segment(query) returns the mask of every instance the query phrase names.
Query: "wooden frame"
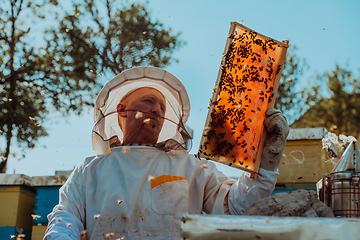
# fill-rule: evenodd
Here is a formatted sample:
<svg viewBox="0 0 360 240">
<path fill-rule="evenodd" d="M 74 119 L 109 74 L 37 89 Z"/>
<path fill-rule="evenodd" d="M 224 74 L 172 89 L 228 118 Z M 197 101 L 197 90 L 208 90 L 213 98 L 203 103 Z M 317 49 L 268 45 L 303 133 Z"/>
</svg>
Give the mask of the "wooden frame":
<svg viewBox="0 0 360 240">
<path fill-rule="evenodd" d="M 260 164 L 266 135 L 263 125 L 266 110 L 274 107 L 275 100 L 288 46 L 288 41 L 280 42 L 258 33 L 236 22 L 232 22 L 219 71 L 210 104 L 208 113 L 199 149 L 198 156 L 225 164 L 251 173 L 251 177 L 256 178 Z"/>
</svg>

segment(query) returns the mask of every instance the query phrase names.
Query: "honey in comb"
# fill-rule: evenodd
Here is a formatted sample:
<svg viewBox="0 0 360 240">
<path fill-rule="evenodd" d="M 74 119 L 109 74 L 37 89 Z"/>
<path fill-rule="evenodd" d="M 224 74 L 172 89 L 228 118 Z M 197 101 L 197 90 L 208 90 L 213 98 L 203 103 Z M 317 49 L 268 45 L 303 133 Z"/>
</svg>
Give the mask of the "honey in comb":
<svg viewBox="0 0 360 240">
<path fill-rule="evenodd" d="M 220 70 L 220 77 L 214 89 L 213 99 L 217 101 L 210 101 L 210 105 L 208 118 L 199 152 L 200 156 L 217 160 L 219 162 L 246 170 L 254 171 L 258 152 L 265 118 L 265 113 L 274 97 L 275 79 L 281 72 L 281 66 L 280 62 L 284 46 L 269 38 L 259 35 L 253 31 L 238 25 L 229 37 L 227 50 L 224 56 Z"/>
</svg>

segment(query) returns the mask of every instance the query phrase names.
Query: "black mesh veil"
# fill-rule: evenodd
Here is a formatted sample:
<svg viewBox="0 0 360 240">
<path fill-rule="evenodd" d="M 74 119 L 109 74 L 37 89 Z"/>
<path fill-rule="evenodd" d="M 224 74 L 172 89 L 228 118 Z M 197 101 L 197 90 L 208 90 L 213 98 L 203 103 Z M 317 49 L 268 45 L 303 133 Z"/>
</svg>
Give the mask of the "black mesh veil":
<svg viewBox="0 0 360 240">
<path fill-rule="evenodd" d="M 132 92 L 140 88 L 146 87 L 153 88 L 162 93 L 166 100 L 166 110 L 164 123 L 159 136 L 157 145 L 167 151 L 179 149 L 186 147 L 184 141 L 180 133 L 185 130 L 184 125 L 190 113 L 190 102 L 186 91 L 182 83 L 174 76 L 165 70 L 153 67 L 138 67 L 124 71 L 116 76 L 105 85 L 100 92 L 95 103 L 94 116 L 95 125 L 93 129 L 92 138 L 92 143 L 94 151 L 101 154 L 111 153 L 111 145 L 116 142 L 121 144 L 123 137 L 123 133 L 118 123 L 117 106 L 122 98 Z"/>
</svg>

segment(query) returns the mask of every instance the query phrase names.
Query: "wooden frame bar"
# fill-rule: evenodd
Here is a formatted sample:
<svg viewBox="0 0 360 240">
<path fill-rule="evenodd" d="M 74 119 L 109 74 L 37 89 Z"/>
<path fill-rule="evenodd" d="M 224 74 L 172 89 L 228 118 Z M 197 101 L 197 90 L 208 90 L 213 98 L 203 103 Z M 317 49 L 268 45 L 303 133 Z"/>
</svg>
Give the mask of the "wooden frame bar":
<svg viewBox="0 0 360 240">
<path fill-rule="evenodd" d="M 221 63 L 210 104 L 208 113 L 199 149 L 198 156 L 225 164 L 251 173 L 251 177 L 256 178 L 258 173 L 266 135 L 266 131 L 263 126 L 263 121 L 266 117 L 265 113 L 267 109 L 274 107 L 277 92 L 288 46 L 288 41 L 280 42 L 256 32 L 236 22 L 232 22 L 230 28 Z"/>
</svg>

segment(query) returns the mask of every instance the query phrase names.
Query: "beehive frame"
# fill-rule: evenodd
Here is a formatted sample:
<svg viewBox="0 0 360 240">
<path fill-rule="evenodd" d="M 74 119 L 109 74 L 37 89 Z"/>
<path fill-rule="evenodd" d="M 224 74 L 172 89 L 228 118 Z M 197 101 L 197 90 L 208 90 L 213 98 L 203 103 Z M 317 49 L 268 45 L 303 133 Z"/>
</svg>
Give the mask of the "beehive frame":
<svg viewBox="0 0 360 240">
<path fill-rule="evenodd" d="M 232 22 L 212 97 L 210 101 L 208 114 L 199 148 L 198 156 L 225 164 L 251 173 L 251 177 L 256 178 L 258 173 L 266 134 L 263 123 L 266 117 L 265 113 L 268 108 L 273 109 L 288 46 L 288 41 L 280 42 L 258 33 L 236 22 Z"/>
</svg>

